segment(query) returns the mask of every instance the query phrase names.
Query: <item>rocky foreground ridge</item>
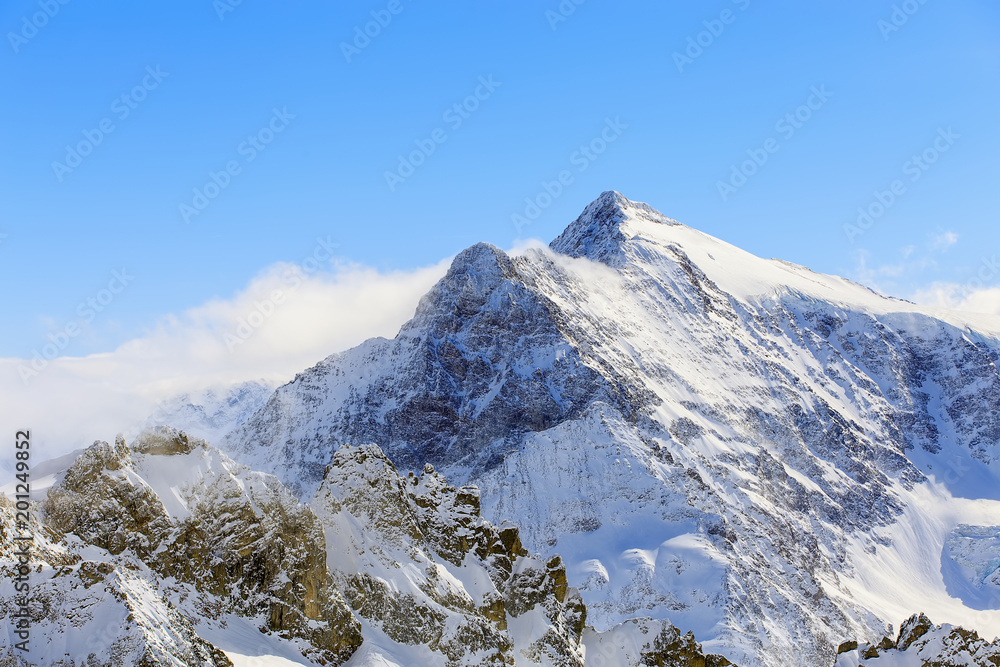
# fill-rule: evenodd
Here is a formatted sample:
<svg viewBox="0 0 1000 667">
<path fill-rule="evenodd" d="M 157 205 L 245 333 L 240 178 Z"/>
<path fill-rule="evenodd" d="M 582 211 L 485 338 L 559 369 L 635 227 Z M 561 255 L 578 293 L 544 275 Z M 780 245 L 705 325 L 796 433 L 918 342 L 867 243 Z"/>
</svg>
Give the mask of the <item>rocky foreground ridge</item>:
<svg viewBox="0 0 1000 667">
<path fill-rule="evenodd" d="M 96 443 L 77 458 L 31 508 L 31 652 L 26 656 L 14 647 L 15 550 L 15 510 L 9 498 L 0 495 L 0 628 L 0 665 L 77 666 L 241 665 L 250 658 L 292 661 L 273 664 L 562 666 L 593 665 L 728 665 L 728 660 L 704 655 L 696 641 L 667 622 L 642 619 L 600 634 L 587 627 L 585 606 L 577 590 L 567 585 L 565 567 L 558 556 L 543 560 L 528 554 L 514 525 L 495 526 L 481 518 L 477 488 L 451 486 L 429 464 L 418 474 L 401 475 L 377 446 L 341 447 L 334 455 L 311 502 L 301 504 L 275 477 L 249 470 L 203 442 L 168 428 L 143 433 L 134 442 Z"/>
<path fill-rule="evenodd" d="M 923 667 L 994 667 L 1000 664 L 1000 640 L 995 639 L 991 642 L 980 638 L 977 632 L 947 624 L 935 626 L 925 614 L 919 613 L 912 616 L 903 623 L 895 639 L 884 637 L 877 643 L 844 642 L 839 648 L 835 667 L 908 667 L 912 665 Z"/>
</svg>

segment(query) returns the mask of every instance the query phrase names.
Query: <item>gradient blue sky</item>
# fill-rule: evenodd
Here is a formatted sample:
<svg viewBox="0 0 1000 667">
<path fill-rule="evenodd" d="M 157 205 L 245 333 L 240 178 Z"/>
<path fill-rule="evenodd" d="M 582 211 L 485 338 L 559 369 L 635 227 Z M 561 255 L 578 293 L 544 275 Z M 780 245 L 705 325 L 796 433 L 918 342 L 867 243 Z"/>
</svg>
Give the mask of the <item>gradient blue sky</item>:
<svg viewBox="0 0 1000 667">
<path fill-rule="evenodd" d="M 904 298 L 966 283 L 999 250 L 1000 5 L 991 0 L 910 0 L 911 16 L 890 33 L 894 1 L 583 2 L 556 24 L 559 1 L 525 3 L 397 1 L 402 10 L 348 62 L 341 47 L 391 2 L 282 3 L 247 0 L 220 15 L 221 2 L 48 2 L 51 17 L 34 32 L 25 27 L 47 2 L 10 0 L 0 7 L 4 43 L 0 49 L 0 274 L 6 302 L 0 356 L 25 358 L 124 267 L 135 279 L 67 354 L 106 352 L 150 329 L 165 316 L 238 293 L 267 265 L 304 258 L 320 237 L 333 239 L 341 258 L 386 271 L 426 267 L 480 240 L 508 248 L 527 236 L 551 241 L 600 191 L 612 189 L 761 256 L 779 257 L 825 272 L 849 275 Z M 383 175 L 439 127 L 448 139 L 392 192 Z M 204 211 L 185 222 L 178 208 L 232 160 L 242 169 Z M 851 241 L 843 228 L 897 178 L 906 190 L 864 234 Z M 510 218 L 565 168 L 574 178 L 536 220 L 518 230 Z M 770 138 L 779 149 L 725 201 L 716 184 Z M 115 128 L 60 182 L 52 166 L 106 118 Z M 959 137 L 914 183 L 903 166 L 949 128 Z M 268 124 L 276 107 L 295 115 L 251 163 L 239 145 Z M 628 126 L 582 173 L 574 152 L 600 135 L 609 117 Z M 500 83 L 457 128 L 443 114 L 475 91 L 482 76 Z M 775 124 L 809 100 L 813 86 L 832 93 L 791 136 Z M 142 83 L 149 67 L 168 74 L 124 119 L 116 99 Z M 703 50 L 680 70 L 674 57 L 709 27 L 720 34 L 702 34 Z"/>
</svg>

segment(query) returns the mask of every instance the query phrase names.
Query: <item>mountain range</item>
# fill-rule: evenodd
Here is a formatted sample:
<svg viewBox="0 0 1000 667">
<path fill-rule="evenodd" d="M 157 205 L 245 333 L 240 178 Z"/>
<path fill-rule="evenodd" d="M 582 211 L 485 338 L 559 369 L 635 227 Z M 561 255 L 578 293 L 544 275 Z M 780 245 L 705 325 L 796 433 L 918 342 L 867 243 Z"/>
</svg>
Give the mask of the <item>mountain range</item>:
<svg viewBox="0 0 1000 667">
<path fill-rule="evenodd" d="M 276 389 L 252 383 L 225 396 L 183 397 L 162 408 L 136 442 L 97 443 L 78 458 L 51 465 L 50 485 L 34 504 L 40 575 L 50 601 L 43 624 L 53 660 L 94 651 L 98 664 L 133 664 L 72 640 L 95 618 L 125 618 L 130 625 L 108 640 L 122 655 L 191 655 L 174 663 L 157 656 L 142 664 L 248 664 L 251 657 L 270 656 L 273 664 L 425 665 L 738 665 L 997 664 L 998 645 L 976 637 L 1000 634 L 1000 318 L 918 306 L 784 261 L 760 259 L 613 192 L 604 192 L 548 246 L 513 255 L 483 243 L 461 252 L 394 339 L 374 339 L 323 360 Z M 88 621 L 70 611 L 95 609 Z"/>
</svg>

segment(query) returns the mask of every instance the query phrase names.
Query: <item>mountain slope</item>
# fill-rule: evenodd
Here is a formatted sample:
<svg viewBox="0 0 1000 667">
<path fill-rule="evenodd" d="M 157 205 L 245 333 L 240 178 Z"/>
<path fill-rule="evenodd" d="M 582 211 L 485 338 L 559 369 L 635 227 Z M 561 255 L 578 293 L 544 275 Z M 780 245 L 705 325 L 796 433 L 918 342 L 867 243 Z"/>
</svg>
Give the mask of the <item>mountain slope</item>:
<svg viewBox="0 0 1000 667">
<path fill-rule="evenodd" d="M 191 436 L 211 442 L 219 442 L 229 432 L 241 424 L 266 402 L 274 390 L 276 384 L 259 380 L 243 382 L 227 387 L 211 387 L 198 392 L 179 394 L 161 402 L 142 426 L 146 430 L 167 427 L 179 429 Z"/>
<path fill-rule="evenodd" d="M 974 527 L 989 532 L 1000 526 L 997 441 L 1000 436 L 1000 325 L 995 318 L 961 316 L 882 297 L 861 286 L 776 260 L 761 260 L 610 191 L 592 203 L 549 248 L 512 257 L 484 243 L 463 251 L 394 340 L 375 339 L 321 362 L 278 389 L 261 409 L 227 436 L 226 449 L 239 459 L 279 476 L 303 498 L 312 495 L 333 452 L 347 444 L 377 442 L 398 468 L 417 471 L 428 462 L 454 480 L 479 485 L 484 516 L 490 521 L 515 520 L 528 550 L 564 555 L 570 584 L 580 588 L 594 626 L 602 631 L 637 615 L 671 620 L 734 661 L 752 665 L 829 664 L 842 638 L 881 638 L 891 621 L 919 609 L 993 633 L 1000 631 L 994 564 L 977 549 L 950 549 Z"/>
</svg>

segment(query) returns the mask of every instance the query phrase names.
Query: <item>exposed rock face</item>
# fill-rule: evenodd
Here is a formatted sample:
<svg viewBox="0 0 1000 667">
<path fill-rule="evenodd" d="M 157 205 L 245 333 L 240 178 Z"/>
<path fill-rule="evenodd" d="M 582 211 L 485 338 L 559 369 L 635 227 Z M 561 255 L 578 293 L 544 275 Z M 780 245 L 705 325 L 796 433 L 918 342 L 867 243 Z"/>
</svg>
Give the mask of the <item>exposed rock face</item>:
<svg viewBox="0 0 1000 667">
<path fill-rule="evenodd" d="M 134 653 L 147 636 L 159 637 L 160 627 L 128 626 L 93 659 L 118 664 L 162 664 L 157 655 L 171 655 L 183 664 L 202 665 L 211 655 L 216 664 L 229 664 L 223 653 L 199 637 L 190 619 L 216 619 L 227 613 L 252 620 L 264 631 L 300 643 L 302 652 L 322 664 L 341 664 L 362 644 L 360 624 L 337 591 L 325 566 L 326 553 L 322 529 L 313 512 L 298 502 L 274 477 L 249 471 L 203 443 L 174 430 L 163 429 L 142 434 L 130 447 L 120 436 L 114 445 L 95 443 L 69 467 L 41 505 L 45 528 L 67 553 L 104 554 L 104 561 L 76 566 L 74 577 L 115 577 L 125 594 L 114 599 L 132 611 L 171 619 L 163 631 L 177 635 L 168 642 Z M 96 604 L 65 597 L 65 586 L 76 587 L 59 566 L 70 557 L 39 561 L 39 580 L 46 580 L 50 598 L 63 606 Z M 104 586 L 89 594 L 100 603 L 115 588 Z M 49 625 L 53 631 L 60 629 L 59 617 L 52 616 Z M 75 635 L 73 625 L 67 622 L 61 630 Z M 142 606 L 161 605 L 163 614 Z M 134 604 L 127 595 L 141 589 Z"/>
<path fill-rule="evenodd" d="M 575 416 L 592 400 L 619 402 L 624 411 L 629 405 L 620 392 L 580 359 L 558 326 L 549 300 L 525 283 L 515 261 L 495 247 L 480 243 L 462 252 L 438 287 L 422 299 L 415 316 L 394 341 L 371 340 L 345 356 L 336 355 L 297 376 L 290 385 L 280 388 L 262 409 L 228 438 L 234 451 L 248 453 L 251 447 L 265 441 L 274 444 L 268 451 L 254 449 L 263 466 L 297 471 L 282 478 L 303 497 L 309 497 L 318 484 L 332 448 L 344 443 L 377 442 L 401 468 L 419 470 L 427 461 L 439 466 L 466 460 L 486 469 L 501 462 L 504 450 L 516 444 L 525 432 L 543 430 Z M 541 354 L 563 372 L 551 374 L 538 371 Z M 309 427 L 301 428 L 292 415 L 303 414 Z M 310 421 L 317 412 L 324 415 L 320 423 Z M 496 335 L 501 331 L 517 335 Z"/>
<path fill-rule="evenodd" d="M 58 542 L 61 536 L 39 520 L 37 505 L 33 501 L 29 506 L 28 515 L 29 521 L 25 524 L 20 520 L 13 500 L 0 492 L 0 563 L 0 567 L 10 567 L 19 562 L 17 553 L 21 548 L 15 538 L 20 535 L 32 537 L 30 552 L 30 562 L 33 568 L 41 562 L 61 566 L 72 565 L 81 559 Z"/>
<path fill-rule="evenodd" d="M 567 586 L 565 570 L 557 557 L 545 563 L 530 556 L 521 546 L 516 527 L 495 527 L 481 518 L 477 488 L 454 488 L 428 464 L 421 475 L 398 476 L 392 463 L 377 446 L 343 447 L 337 451 L 312 504 L 326 528 L 330 568 L 353 609 L 398 644 L 424 644 L 446 658 L 445 665 L 497 665 L 532 664 L 574 667 L 584 665 L 580 641 L 587 612 L 578 593 Z M 403 579 L 391 572 L 408 561 L 417 566 Z"/>
<path fill-rule="evenodd" d="M 904 652 L 912 644 L 923 636 L 934 627 L 931 621 L 922 612 L 911 617 L 902 624 L 896 643 L 896 648 Z"/>
<path fill-rule="evenodd" d="M 1000 486 L 1000 323 L 970 320 L 880 296 L 860 286 L 780 261 L 758 259 L 613 193 L 604 193 L 546 249 L 512 257 L 484 243 L 463 251 L 394 340 L 376 339 L 319 363 L 276 391 L 265 406 L 226 437 L 234 457 L 277 475 L 301 498 L 310 499 L 334 450 L 350 443 L 377 441 L 399 470 L 419 472 L 428 463 L 455 482 L 479 486 L 482 513 L 491 523 L 516 520 L 526 549 L 544 556 L 562 553 L 569 585 L 579 588 L 589 610 L 588 622 L 603 631 L 637 615 L 669 619 L 740 664 L 774 667 L 827 663 L 843 637 L 883 635 L 894 615 L 898 588 L 881 561 L 887 551 L 908 567 L 905 604 L 917 609 L 957 598 L 970 609 L 988 610 L 994 589 L 970 577 L 991 562 L 971 557 L 963 534 L 946 553 L 943 544 L 964 511 L 959 497 L 997 499 Z M 968 525 L 997 526 L 1000 504 L 977 504 Z M 955 563 L 946 582 L 939 579 L 943 553 Z M 1000 615 L 993 610 L 985 622 L 1000 629 Z"/>
<path fill-rule="evenodd" d="M 842 644 L 834 667 L 902 667 L 919 664 L 923 667 L 995 667 L 1000 664 L 1000 640 L 989 642 L 979 637 L 977 632 L 946 624 L 935 626 L 925 614 L 921 613 L 912 616 L 903 623 L 895 641 L 886 637 L 876 644 L 851 642 Z"/>
<path fill-rule="evenodd" d="M 558 555 L 544 561 L 528 553 L 514 525 L 494 526 L 481 517 L 478 488 L 452 486 L 428 464 L 420 475 L 400 476 L 386 455 L 374 445 L 338 449 L 311 504 L 300 504 L 276 478 L 241 466 L 202 441 L 166 428 L 140 434 L 134 442 L 96 443 L 60 474 L 41 507 L 31 506 L 31 521 L 20 529 L 34 536 L 30 573 L 31 653 L 0 643 L 0 664 L 76 667 L 108 665 L 232 666 L 228 652 L 244 657 L 247 643 L 310 665 L 390 665 L 583 667 L 587 610 L 578 592 L 568 584 L 566 569 Z M 14 507 L 0 494 L 0 610 L 0 622 L 16 625 Z M 672 664 L 701 653 L 694 642 L 671 627 L 653 640 L 641 664 Z"/>
<path fill-rule="evenodd" d="M 48 525 L 59 533 L 76 535 L 84 542 L 98 547 L 116 555 L 128 549 L 142 559 L 149 559 L 172 529 L 170 518 L 156 494 L 148 485 L 136 482 L 133 470 L 132 451 L 120 436 L 113 446 L 103 442 L 87 449 L 67 471 L 61 484 L 51 490 L 43 507 Z"/>
<path fill-rule="evenodd" d="M 305 639 L 330 663 L 348 658 L 361 642 L 360 627 L 336 592 L 329 588 L 329 576 L 323 564 L 323 533 L 314 515 L 291 496 L 275 478 L 251 472 L 228 461 L 205 444 L 176 431 L 165 429 L 141 434 L 131 448 L 120 437 L 113 448 L 103 443 L 87 450 L 67 472 L 61 484 L 51 489 L 43 509 L 52 528 L 117 555 L 126 550 L 159 575 L 194 585 L 199 592 L 232 601 L 229 610 L 246 617 L 265 616 L 267 629 L 283 636 Z M 171 517 L 158 492 L 145 480 L 154 478 L 160 465 L 202 471 L 196 486 L 169 491 L 180 498 L 183 513 Z"/>
</svg>

